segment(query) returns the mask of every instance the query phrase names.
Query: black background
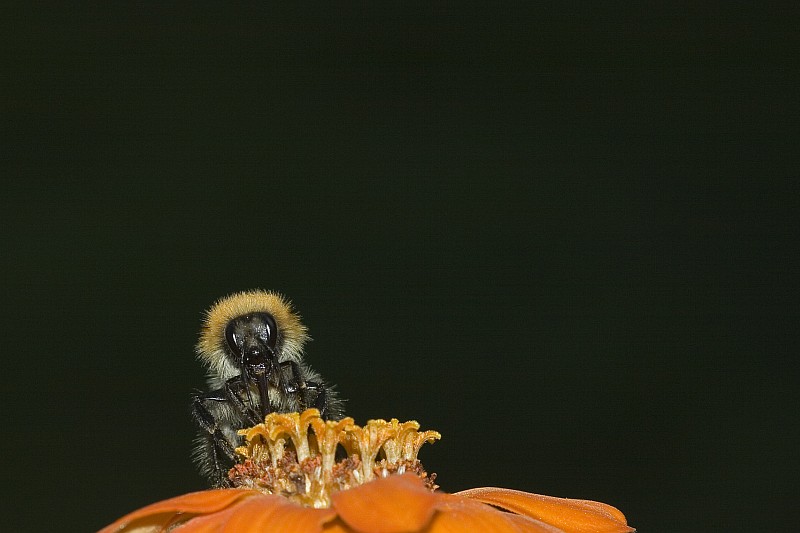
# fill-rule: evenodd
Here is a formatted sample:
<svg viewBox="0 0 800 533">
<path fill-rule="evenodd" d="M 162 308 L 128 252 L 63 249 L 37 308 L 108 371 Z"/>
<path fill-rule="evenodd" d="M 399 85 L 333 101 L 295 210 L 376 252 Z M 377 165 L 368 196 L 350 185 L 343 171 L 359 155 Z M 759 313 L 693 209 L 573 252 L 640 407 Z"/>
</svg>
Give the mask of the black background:
<svg viewBox="0 0 800 533">
<path fill-rule="evenodd" d="M 796 395 L 797 257 L 792 251 L 799 194 L 795 29 L 784 15 L 709 3 L 591 7 L 566 3 L 536 9 L 393 5 L 318 9 L 134 7 L 7 8 L 2 43 L 3 362 L 4 368 L 3 476 L 12 506 L 2 519 L 9 531 L 90 531 L 141 505 L 203 487 L 189 459 L 193 431 L 186 398 L 205 379 L 192 353 L 203 310 L 225 293 L 258 287 L 282 291 L 293 300 L 311 331 L 308 360 L 346 396 L 351 417 L 416 419 L 444 436 L 420 455 L 446 491 L 493 484 L 546 494 L 604 501 L 619 507 L 640 531 L 789 530 L 798 480 Z"/>
</svg>

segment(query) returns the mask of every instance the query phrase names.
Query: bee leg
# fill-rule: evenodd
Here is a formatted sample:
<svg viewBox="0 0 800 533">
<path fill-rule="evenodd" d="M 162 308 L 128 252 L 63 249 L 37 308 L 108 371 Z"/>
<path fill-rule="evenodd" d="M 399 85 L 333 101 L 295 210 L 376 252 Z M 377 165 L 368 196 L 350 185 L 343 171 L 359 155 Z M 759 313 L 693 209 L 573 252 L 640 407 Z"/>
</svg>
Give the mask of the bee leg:
<svg viewBox="0 0 800 533">
<path fill-rule="evenodd" d="M 246 386 L 240 375 L 227 380 L 223 389 L 226 398 L 222 401 L 226 401 L 235 408 L 242 419 L 249 423 L 250 426 L 254 426 L 259 423 L 259 419 L 254 410 L 246 405 L 242 398 L 242 394 L 245 390 Z"/>
<path fill-rule="evenodd" d="M 205 438 L 209 441 L 207 447 L 210 460 L 209 466 L 210 470 L 209 477 L 213 486 L 221 488 L 230 487 L 231 483 L 227 475 L 228 469 L 225 460 L 220 455 L 225 452 L 221 452 L 220 440 L 208 434 Z"/>
<path fill-rule="evenodd" d="M 289 379 L 283 382 L 284 391 L 288 394 L 298 394 L 301 406 L 304 410 L 309 407 L 313 407 L 318 409 L 322 418 L 327 420 L 327 395 L 325 386 L 315 382 L 302 380 L 298 363 L 291 361 L 281 362 L 281 370 L 285 372 L 288 368 Z M 316 396 L 313 402 L 309 401 L 309 391 L 316 391 Z"/>
<path fill-rule="evenodd" d="M 227 400 L 219 390 L 200 394 L 193 395 L 192 404 L 192 415 L 197 425 L 213 439 L 216 448 L 223 452 L 230 459 L 235 459 L 235 452 L 232 445 L 227 440 L 218 426 L 216 420 L 212 414 L 204 404 L 205 401 L 217 401 L 226 402 Z"/>
<path fill-rule="evenodd" d="M 200 438 L 203 443 L 201 448 L 205 450 L 206 460 L 206 471 L 214 486 L 221 487 L 231 486 L 227 477 L 228 465 L 231 461 L 235 461 L 236 456 L 233 446 L 222 432 L 212 412 L 205 405 L 206 401 L 228 402 L 222 390 L 205 393 L 197 393 L 192 396 L 192 416 L 200 431 Z"/>
<path fill-rule="evenodd" d="M 328 409 L 327 390 L 324 386 L 314 382 L 306 382 L 306 388 L 309 390 L 313 390 L 317 392 L 317 395 L 314 401 L 314 407 L 318 409 L 323 419 L 327 419 L 328 415 Z"/>
<path fill-rule="evenodd" d="M 299 365 L 293 361 L 285 361 L 280 363 L 279 362 L 280 372 L 280 384 L 284 393 L 287 394 L 296 394 L 305 388 L 305 382 L 299 377 L 300 375 Z"/>
<path fill-rule="evenodd" d="M 257 424 L 259 418 L 253 409 L 247 405 L 243 399 L 243 395 L 246 389 L 246 385 L 239 375 L 224 382 L 224 386 L 219 389 L 203 393 L 198 390 L 192 397 L 192 414 L 195 422 L 201 431 L 200 437 L 204 443 L 207 473 L 215 487 L 227 487 L 231 486 L 228 476 L 228 471 L 231 463 L 237 463 L 237 456 L 235 452 L 235 445 L 223 433 L 212 411 L 207 407 L 207 402 L 224 403 L 236 413 L 245 426 L 249 425 L 253 426 Z"/>
<path fill-rule="evenodd" d="M 280 381 L 285 394 L 297 394 L 301 409 L 306 409 L 309 405 L 306 392 L 308 388 L 308 383 L 302 379 L 299 364 L 293 360 L 280 363 L 281 375 L 289 377 Z"/>
</svg>

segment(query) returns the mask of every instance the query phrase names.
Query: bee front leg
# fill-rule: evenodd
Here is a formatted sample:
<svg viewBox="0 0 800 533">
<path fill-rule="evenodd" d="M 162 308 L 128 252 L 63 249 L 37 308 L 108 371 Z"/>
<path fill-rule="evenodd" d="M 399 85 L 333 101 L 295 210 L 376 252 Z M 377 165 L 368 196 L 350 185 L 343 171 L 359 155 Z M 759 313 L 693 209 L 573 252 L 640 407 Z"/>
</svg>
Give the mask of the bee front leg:
<svg viewBox="0 0 800 533">
<path fill-rule="evenodd" d="M 227 380 L 222 390 L 210 393 L 224 391 L 225 397 L 222 401 L 226 401 L 236 409 L 239 416 L 251 426 L 254 426 L 261 422 L 263 422 L 252 407 L 248 407 L 245 403 L 242 397 L 246 389 L 246 385 L 240 376 L 236 376 Z"/>
<path fill-rule="evenodd" d="M 207 472 L 215 486 L 223 487 L 229 485 L 227 477 L 228 468 L 226 462 L 235 461 L 236 454 L 233 446 L 223 433 L 214 416 L 205 404 L 206 401 L 227 402 L 226 394 L 221 390 L 204 393 L 195 393 L 192 398 L 192 416 L 195 422 L 200 429 L 200 438 L 207 457 L 203 462 L 206 464 Z"/>
<path fill-rule="evenodd" d="M 300 404 L 302 409 L 313 407 L 318 409 L 322 418 L 327 420 L 328 410 L 328 402 L 326 389 L 324 385 L 316 382 L 304 380 L 298 363 L 291 361 L 287 361 L 280 364 L 282 373 L 285 372 L 289 374 L 289 379 L 283 381 L 284 392 L 288 394 L 298 394 Z M 309 392 L 316 391 L 316 396 L 313 400 L 313 402 L 309 401 Z"/>
<path fill-rule="evenodd" d="M 306 388 L 309 390 L 315 390 L 317 393 L 313 406 L 319 410 L 323 419 L 328 419 L 328 403 L 327 390 L 324 385 L 319 384 L 315 382 L 306 382 Z"/>
</svg>

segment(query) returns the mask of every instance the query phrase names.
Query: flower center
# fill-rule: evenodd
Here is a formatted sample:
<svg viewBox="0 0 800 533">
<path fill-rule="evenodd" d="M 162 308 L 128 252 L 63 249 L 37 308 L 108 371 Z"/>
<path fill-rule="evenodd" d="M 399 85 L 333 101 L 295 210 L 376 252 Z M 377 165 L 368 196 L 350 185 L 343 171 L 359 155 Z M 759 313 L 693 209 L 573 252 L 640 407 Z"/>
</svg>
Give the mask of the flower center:
<svg viewBox="0 0 800 533">
<path fill-rule="evenodd" d="M 431 490 L 436 490 L 435 473 L 429 477 L 416 456 L 424 443 L 440 439 L 441 435 L 435 431 L 420 432 L 417 421 L 371 420 L 363 427 L 354 424 L 353 419 L 348 417 L 338 421 L 324 421 L 317 409 L 309 409 L 301 413 L 270 413 L 262 424 L 238 432 L 246 438 L 246 444 L 235 451 L 243 457 L 229 472 L 229 477 L 235 486 L 284 496 L 304 506 L 319 508 L 330 507 L 332 493 L 354 487 L 380 477 L 413 472 L 423 479 Z"/>
</svg>

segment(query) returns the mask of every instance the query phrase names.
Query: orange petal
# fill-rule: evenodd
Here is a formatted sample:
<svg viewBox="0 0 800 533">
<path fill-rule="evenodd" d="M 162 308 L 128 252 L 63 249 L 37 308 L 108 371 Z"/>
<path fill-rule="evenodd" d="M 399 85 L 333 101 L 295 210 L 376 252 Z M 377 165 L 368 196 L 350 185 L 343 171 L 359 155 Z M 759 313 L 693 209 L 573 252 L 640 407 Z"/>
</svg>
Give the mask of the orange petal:
<svg viewBox="0 0 800 533">
<path fill-rule="evenodd" d="M 396 533 L 420 530 L 429 522 L 434 511 L 438 498 L 434 493 L 427 489 L 421 479 L 411 473 L 378 479 L 345 491 L 338 492 L 332 495 L 332 504 L 345 524 L 358 532 L 367 533 Z"/>
<path fill-rule="evenodd" d="M 239 533 L 273 531 L 289 531 L 299 533 L 320 533 L 324 523 L 335 518 L 335 511 L 331 509 L 318 509 L 303 507 L 280 496 L 268 495 L 260 495 L 242 501 L 219 513 L 194 518 L 181 527 L 180 531 L 188 533 L 203 533 L 207 532 L 226 533 Z"/>
<path fill-rule="evenodd" d="M 240 499 L 261 494 L 255 491 L 232 489 L 217 489 L 190 493 L 151 504 L 124 516 L 103 529 L 98 533 L 112 533 L 125 530 L 150 531 L 161 531 L 178 521 L 186 520 L 187 515 L 198 515 L 215 513 L 228 507 Z"/>
<path fill-rule="evenodd" d="M 338 517 L 332 521 L 325 524 L 323 531 L 323 533 L 357 533 L 347 525 Z"/>
<path fill-rule="evenodd" d="M 429 528 L 425 529 L 425 533 L 470 533 L 474 532 L 491 533 L 561 533 L 558 528 L 528 517 L 504 512 L 475 500 L 447 494 L 440 494 L 436 512 Z"/>
<path fill-rule="evenodd" d="M 617 509 L 609 505 L 593 501 L 559 498 L 528 493 L 509 489 L 495 488 L 477 488 L 456 493 L 456 495 L 470 498 L 554 525 L 565 531 L 578 533 L 623 532 L 632 532 L 636 530 L 628 526 L 624 515 Z"/>
</svg>

